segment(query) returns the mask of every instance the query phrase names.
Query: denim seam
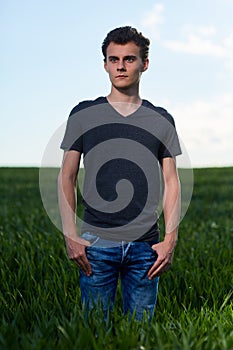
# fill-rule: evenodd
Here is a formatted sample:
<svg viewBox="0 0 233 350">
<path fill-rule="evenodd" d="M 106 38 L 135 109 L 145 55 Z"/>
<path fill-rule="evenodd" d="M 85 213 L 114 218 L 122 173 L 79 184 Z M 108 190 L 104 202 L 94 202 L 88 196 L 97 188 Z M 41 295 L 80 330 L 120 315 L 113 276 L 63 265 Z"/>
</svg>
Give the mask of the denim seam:
<svg viewBox="0 0 233 350">
<path fill-rule="evenodd" d="M 98 237 L 91 243 L 90 247 L 97 243 L 99 241 L 100 237 Z"/>
</svg>

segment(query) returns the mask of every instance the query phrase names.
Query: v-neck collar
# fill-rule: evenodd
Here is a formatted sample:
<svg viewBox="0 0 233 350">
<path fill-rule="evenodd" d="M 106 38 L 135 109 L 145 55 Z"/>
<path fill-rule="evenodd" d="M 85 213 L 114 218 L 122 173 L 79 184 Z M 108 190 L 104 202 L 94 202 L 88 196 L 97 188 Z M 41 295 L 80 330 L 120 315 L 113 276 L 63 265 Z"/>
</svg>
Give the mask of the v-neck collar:
<svg viewBox="0 0 233 350">
<path fill-rule="evenodd" d="M 115 113 L 117 115 L 121 118 L 132 118 L 137 115 L 138 111 L 140 111 L 140 110 L 145 103 L 145 100 L 142 99 L 142 102 L 137 109 L 133 112 L 127 115 L 124 115 L 117 111 L 113 106 L 108 100 L 107 97 L 103 97 L 105 103 L 106 102 L 107 104 Z"/>
</svg>

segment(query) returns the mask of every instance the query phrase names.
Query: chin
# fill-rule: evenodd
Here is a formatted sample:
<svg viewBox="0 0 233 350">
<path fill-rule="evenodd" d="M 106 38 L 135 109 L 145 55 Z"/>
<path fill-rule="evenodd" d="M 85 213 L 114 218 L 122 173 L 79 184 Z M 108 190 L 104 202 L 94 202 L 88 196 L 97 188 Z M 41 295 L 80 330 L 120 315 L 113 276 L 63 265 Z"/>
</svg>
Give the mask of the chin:
<svg viewBox="0 0 233 350">
<path fill-rule="evenodd" d="M 113 84 L 113 86 L 117 89 L 127 90 L 128 89 L 132 87 L 134 85 L 130 84 Z"/>
</svg>

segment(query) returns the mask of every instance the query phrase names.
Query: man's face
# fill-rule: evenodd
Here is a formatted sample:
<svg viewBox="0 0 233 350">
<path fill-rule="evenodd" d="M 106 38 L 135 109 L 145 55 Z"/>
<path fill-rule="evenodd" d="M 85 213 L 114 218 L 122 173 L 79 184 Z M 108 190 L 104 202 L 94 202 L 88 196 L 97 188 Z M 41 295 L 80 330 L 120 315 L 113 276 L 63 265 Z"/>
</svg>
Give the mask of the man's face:
<svg viewBox="0 0 233 350">
<path fill-rule="evenodd" d="M 140 54 L 140 48 L 136 44 L 132 42 L 122 45 L 111 42 L 107 48 L 106 57 L 106 61 L 104 64 L 104 68 L 108 73 L 112 84 L 115 88 L 120 89 L 128 89 L 138 85 L 141 75 L 148 67 L 148 59 L 143 61 Z"/>
</svg>

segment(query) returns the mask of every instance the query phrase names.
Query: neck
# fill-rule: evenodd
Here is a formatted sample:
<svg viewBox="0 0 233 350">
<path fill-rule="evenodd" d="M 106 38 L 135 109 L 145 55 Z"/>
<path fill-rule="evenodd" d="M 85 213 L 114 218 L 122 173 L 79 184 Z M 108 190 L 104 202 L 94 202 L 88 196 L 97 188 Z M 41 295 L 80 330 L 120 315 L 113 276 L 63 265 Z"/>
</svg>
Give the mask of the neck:
<svg viewBox="0 0 233 350">
<path fill-rule="evenodd" d="M 134 88 L 134 91 L 123 90 L 117 89 L 112 86 L 110 94 L 107 97 L 107 98 L 110 103 L 113 102 L 118 102 L 134 104 L 140 105 L 142 102 L 142 101 L 139 95 L 139 91 L 138 86 L 136 90 Z"/>
<path fill-rule="evenodd" d="M 132 114 L 141 106 L 142 102 L 137 90 L 137 93 L 131 94 L 124 92 L 126 91 L 121 91 L 112 87 L 111 93 L 107 96 L 107 100 L 118 113 L 125 117 Z"/>
</svg>

